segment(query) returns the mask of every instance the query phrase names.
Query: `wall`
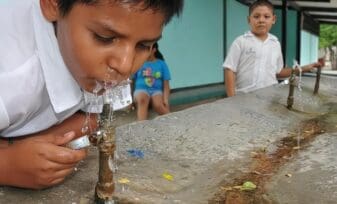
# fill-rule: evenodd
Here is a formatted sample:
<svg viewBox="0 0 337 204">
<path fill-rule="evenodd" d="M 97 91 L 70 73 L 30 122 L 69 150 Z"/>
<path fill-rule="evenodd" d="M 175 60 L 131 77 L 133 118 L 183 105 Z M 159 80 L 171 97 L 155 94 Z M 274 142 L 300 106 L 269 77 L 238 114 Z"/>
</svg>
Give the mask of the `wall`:
<svg viewBox="0 0 337 204">
<path fill-rule="evenodd" d="M 227 0 L 226 17 L 226 32 L 227 30 L 226 37 L 226 52 L 230 47 L 235 38 L 243 34 L 250 29 L 249 26 L 247 19 L 248 13 L 248 6 L 242 4 L 236 1 L 232 0 Z"/>
<path fill-rule="evenodd" d="M 171 84 L 172 89 L 184 88 L 223 82 L 223 75 L 222 64 L 226 55 L 227 50 L 237 36 L 241 35 L 249 29 L 247 21 L 248 11 L 248 7 L 234 0 L 213 0 L 209 1 L 203 0 L 185 0 L 185 4 L 183 14 L 180 18 L 174 18 L 170 24 L 164 29 L 163 36 L 159 43 L 162 52 L 170 68 L 172 77 Z M 287 45 L 287 55 L 286 64 L 291 67 L 296 56 L 298 43 L 297 34 L 298 22 L 297 11 L 292 10 L 288 10 Z M 318 38 L 302 30 L 301 41 L 301 54 L 300 58 L 301 64 L 313 61 L 317 55 Z M 280 9 L 276 9 L 277 21 L 270 32 L 277 36 L 281 42 L 282 13 Z"/>
<path fill-rule="evenodd" d="M 300 61 L 302 65 L 308 64 L 313 62 L 317 61 L 318 57 L 318 53 L 319 39 L 318 37 L 306 31 L 301 31 L 301 52 Z"/>
<path fill-rule="evenodd" d="M 287 66 L 291 66 L 293 65 L 293 61 L 298 57 L 296 55 L 297 51 L 298 41 L 297 36 L 298 22 L 297 24 L 298 19 L 297 15 L 297 11 L 292 10 L 288 10 L 287 13 L 287 37 L 286 60 L 285 65 Z M 275 9 L 275 13 L 277 17 L 276 23 L 272 28 L 270 32 L 276 36 L 277 36 L 281 44 L 282 42 L 282 10 L 280 9 Z"/>
<path fill-rule="evenodd" d="M 214 83 L 222 82 L 223 78 L 221 66 L 223 62 L 224 51 L 223 32 L 223 9 L 224 5 L 222 0 L 213 0 L 209 1 L 201 0 L 185 0 L 183 15 L 179 18 L 173 19 L 164 30 L 162 39 L 159 42 L 160 49 L 163 54 L 171 72 L 172 77 L 171 84 L 171 88 L 181 88 Z"/>
</svg>

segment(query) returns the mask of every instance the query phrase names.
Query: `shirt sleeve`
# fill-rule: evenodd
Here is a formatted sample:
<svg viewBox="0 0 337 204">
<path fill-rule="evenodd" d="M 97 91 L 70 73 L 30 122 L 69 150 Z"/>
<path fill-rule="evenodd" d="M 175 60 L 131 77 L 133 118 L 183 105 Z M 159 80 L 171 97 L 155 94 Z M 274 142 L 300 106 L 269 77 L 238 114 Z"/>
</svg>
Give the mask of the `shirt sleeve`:
<svg viewBox="0 0 337 204">
<path fill-rule="evenodd" d="M 171 80 L 171 77 L 169 69 L 166 63 L 164 62 L 166 61 L 162 61 L 163 76 L 163 80 Z"/>
<path fill-rule="evenodd" d="M 237 70 L 238 65 L 241 53 L 241 48 L 239 43 L 239 39 L 236 39 L 232 44 L 229 50 L 224 63 L 223 64 L 223 68 L 227 68 L 233 71 L 234 72 L 238 71 Z"/>
<path fill-rule="evenodd" d="M 8 114 L 3 101 L 0 95 L 0 131 L 8 127 L 9 125 L 9 119 Z"/>
<path fill-rule="evenodd" d="M 281 49 L 280 43 L 278 43 L 278 52 L 279 54 L 277 60 L 277 66 L 278 66 L 276 71 L 277 73 L 277 74 L 281 72 L 284 67 L 283 57 Z"/>
</svg>

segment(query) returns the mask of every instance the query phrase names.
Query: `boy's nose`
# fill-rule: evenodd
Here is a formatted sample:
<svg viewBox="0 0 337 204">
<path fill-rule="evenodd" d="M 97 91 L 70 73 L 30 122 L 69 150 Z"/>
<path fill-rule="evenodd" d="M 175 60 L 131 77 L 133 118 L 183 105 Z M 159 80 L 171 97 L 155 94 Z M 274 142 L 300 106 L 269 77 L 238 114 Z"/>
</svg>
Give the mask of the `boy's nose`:
<svg viewBox="0 0 337 204">
<path fill-rule="evenodd" d="M 261 22 L 263 22 L 267 19 L 264 17 L 260 17 L 259 20 Z"/>
<path fill-rule="evenodd" d="M 128 78 L 131 73 L 134 64 L 135 56 L 135 51 L 132 46 L 124 46 L 126 47 L 119 48 L 115 55 L 110 58 L 109 65 L 110 69 L 113 69 L 118 72 L 119 75 L 121 75 L 121 77 L 125 79 Z"/>
</svg>

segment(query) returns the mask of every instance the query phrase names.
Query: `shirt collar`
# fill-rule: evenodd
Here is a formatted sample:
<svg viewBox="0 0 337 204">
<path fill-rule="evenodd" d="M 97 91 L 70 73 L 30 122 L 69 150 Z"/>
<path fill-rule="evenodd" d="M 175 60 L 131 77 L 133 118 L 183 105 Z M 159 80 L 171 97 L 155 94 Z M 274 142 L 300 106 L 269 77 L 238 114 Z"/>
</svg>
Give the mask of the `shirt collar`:
<svg viewBox="0 0 337 204">
<path fill-rule="evenodd" d="M 41 64 L 50 100 L 55 111 L 57 113 L 67 110 L 79 104 L 81 100 L 83 95 L 81 90 L 79 86 L 74 79 L 64 63 L 63 59 L 59 50 L 58 43 L 54 31 L 53 25 L 44 18 L 41 11 L 39 1 L 34 1 L 33 10 L 33 17 L 34 25 L 35 39 L 37 46 L 37 50 Z"/>
<path fill-rule="evenodd" d="M 264 41 L 267 42 L 269 40 L 274 41 L 278 41 L 278 38 L 272 34 L 268 33 L 268 36 L 266 40 Z M 244 37 L 255 37 L 255 35 L 250 31 L 248 31 L 244 33 Z"/>
<path fill-rule="evenodd" d="M 250 31 L 248 31 L 244 33 L 244 37 L 254 37 L 255 35 Z"/>
<path fill-rule="evenodd" d="M 269 39 L 273 41 L 278 41 L 278 38 L 275 36 L 269 33 L 268 36 Z"/>
</svg>

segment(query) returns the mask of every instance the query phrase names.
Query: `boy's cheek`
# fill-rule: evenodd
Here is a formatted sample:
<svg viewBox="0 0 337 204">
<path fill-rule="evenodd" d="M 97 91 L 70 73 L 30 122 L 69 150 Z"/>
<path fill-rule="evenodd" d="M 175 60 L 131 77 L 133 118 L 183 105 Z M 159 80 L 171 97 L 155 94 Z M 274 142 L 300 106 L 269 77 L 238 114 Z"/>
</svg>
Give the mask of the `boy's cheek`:
<svg viewBox="0 0 337 204">
<path fill-rule="evenodd" d="M 139 68 L 137 68 L 131 72 L 131 75 L 134 75 L 141 67 L 140 65 Z"/>
<path fill-rule="evenodd" d="M 145 58 L 141 60 L 137 63 L 136 64 L 134 67 L 135 68 L 131 71 L 131 75 L 135 74 L 142 66 L 146 61 L 147 58 L 148 60 L 148 57 L 145 57 Z"/>
</svg>

